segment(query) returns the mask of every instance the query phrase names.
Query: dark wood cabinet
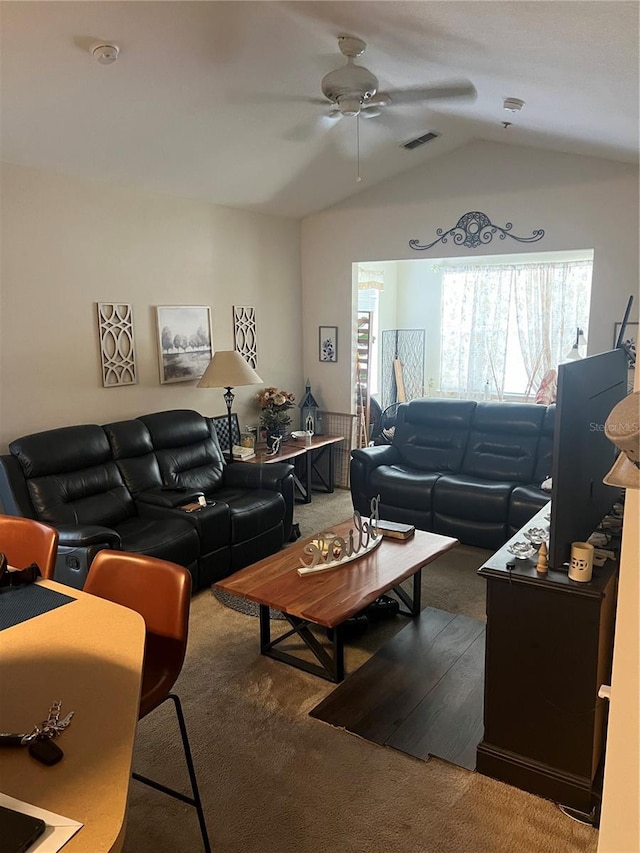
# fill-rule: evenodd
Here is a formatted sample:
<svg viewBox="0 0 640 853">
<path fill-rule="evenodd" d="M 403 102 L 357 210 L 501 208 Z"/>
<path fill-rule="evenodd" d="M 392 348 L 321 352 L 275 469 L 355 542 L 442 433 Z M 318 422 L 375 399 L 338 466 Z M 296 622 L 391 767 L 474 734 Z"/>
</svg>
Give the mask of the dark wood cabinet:
<svg viewBox="0 0 640 853">
<path fill-rule="evenodd" d="M 595 782 L 604 751 L 608 703 L 597 696 L 601 684 L 610 684 L 617 587 L 617 565 L 610 561 L 602 567 L 594 567 L 592 582 L 580 583 L 570 580 L 566 572 L 549 570 L 547 576 L 537 573 L 534 562 L 517 560 L 514 569 L 508 570 L 507 562 L 514 559 L 507 550 L 508 543 L 478 570 L 487 582 L 487 618 L 485 672 L 484 737 L 477 749 L 477 771 L 588 814 L 596 808 L 599 800 Z M 546 508 L 527 525 L 540 527 Z"/>
</svg>

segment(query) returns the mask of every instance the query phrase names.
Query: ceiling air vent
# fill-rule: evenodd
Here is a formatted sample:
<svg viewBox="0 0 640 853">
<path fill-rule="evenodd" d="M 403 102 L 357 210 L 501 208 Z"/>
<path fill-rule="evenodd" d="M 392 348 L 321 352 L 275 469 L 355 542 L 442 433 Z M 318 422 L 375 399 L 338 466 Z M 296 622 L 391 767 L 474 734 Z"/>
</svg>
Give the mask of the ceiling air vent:
<svg viewBox="0 0 640 853">
<path fill-rule="evenodd" d="M 431 141 L 439 136 L 440 134 L 436 132 L 428 132 L 416 138 L 405 143 L 402 143 L 402 147 L 408 150 L 412 150 L 421 146 Z"/>
</svg>

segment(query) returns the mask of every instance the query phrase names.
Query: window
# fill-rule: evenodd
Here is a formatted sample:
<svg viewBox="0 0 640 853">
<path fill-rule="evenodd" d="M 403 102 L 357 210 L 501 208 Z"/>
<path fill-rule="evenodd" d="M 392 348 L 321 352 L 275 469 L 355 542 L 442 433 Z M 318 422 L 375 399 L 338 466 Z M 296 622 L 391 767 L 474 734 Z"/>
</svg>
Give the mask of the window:
<svg viewBox="0 0 640 853">
<path fill-rule="evenodd" d="M 591 259 L 565 262 L 468 266 L 442 270 L 440 365 L 440 393 L 464 397 L 495 397 L 502 399 L 505 394 L 529 395 L 535 392 L 545 374 L 563 360 L 575 337 L 577 328 L 588 327 L 592 265 Z"/>
</svg>

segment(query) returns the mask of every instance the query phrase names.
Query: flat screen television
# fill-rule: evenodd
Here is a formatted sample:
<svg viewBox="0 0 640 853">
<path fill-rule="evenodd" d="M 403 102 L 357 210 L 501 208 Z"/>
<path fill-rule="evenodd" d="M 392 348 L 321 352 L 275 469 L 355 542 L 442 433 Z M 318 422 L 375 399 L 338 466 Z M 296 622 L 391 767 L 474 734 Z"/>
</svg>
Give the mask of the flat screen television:
<svg viewBox="0 0 640 853">
<path fill-rule="evenodd" d="M 612 409 L 627 393 L 627 357 L 624 349 L 620 348 L 559 365 L 554 434 L 552 473 L 552 503 L 548 560 L 550 568 L 561 569 L 570 561 L 571 542 L 586 540 L 613 506 L 620 494 L 620 489 L 606 485 L 601 481 L 615 461 L 616 449 L 604 433 L 605 422 Z"/>
</svg>

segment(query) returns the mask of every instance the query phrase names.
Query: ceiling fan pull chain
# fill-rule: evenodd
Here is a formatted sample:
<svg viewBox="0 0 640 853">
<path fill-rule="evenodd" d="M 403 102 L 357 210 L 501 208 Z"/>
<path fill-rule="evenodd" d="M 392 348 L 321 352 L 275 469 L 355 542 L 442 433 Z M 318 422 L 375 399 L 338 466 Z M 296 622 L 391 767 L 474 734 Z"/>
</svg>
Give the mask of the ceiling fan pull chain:
<svg viewBox="0 0 640 853">
<path fill-rule="evenodd" d="M 355 178 L 356 182 L 361 182 L 360 169 L 360 132 L 359 123 L 360 117 L 359 113 L 356 117 L 356 136 L 357 158 L 357 174 Z"/>
</svg>

